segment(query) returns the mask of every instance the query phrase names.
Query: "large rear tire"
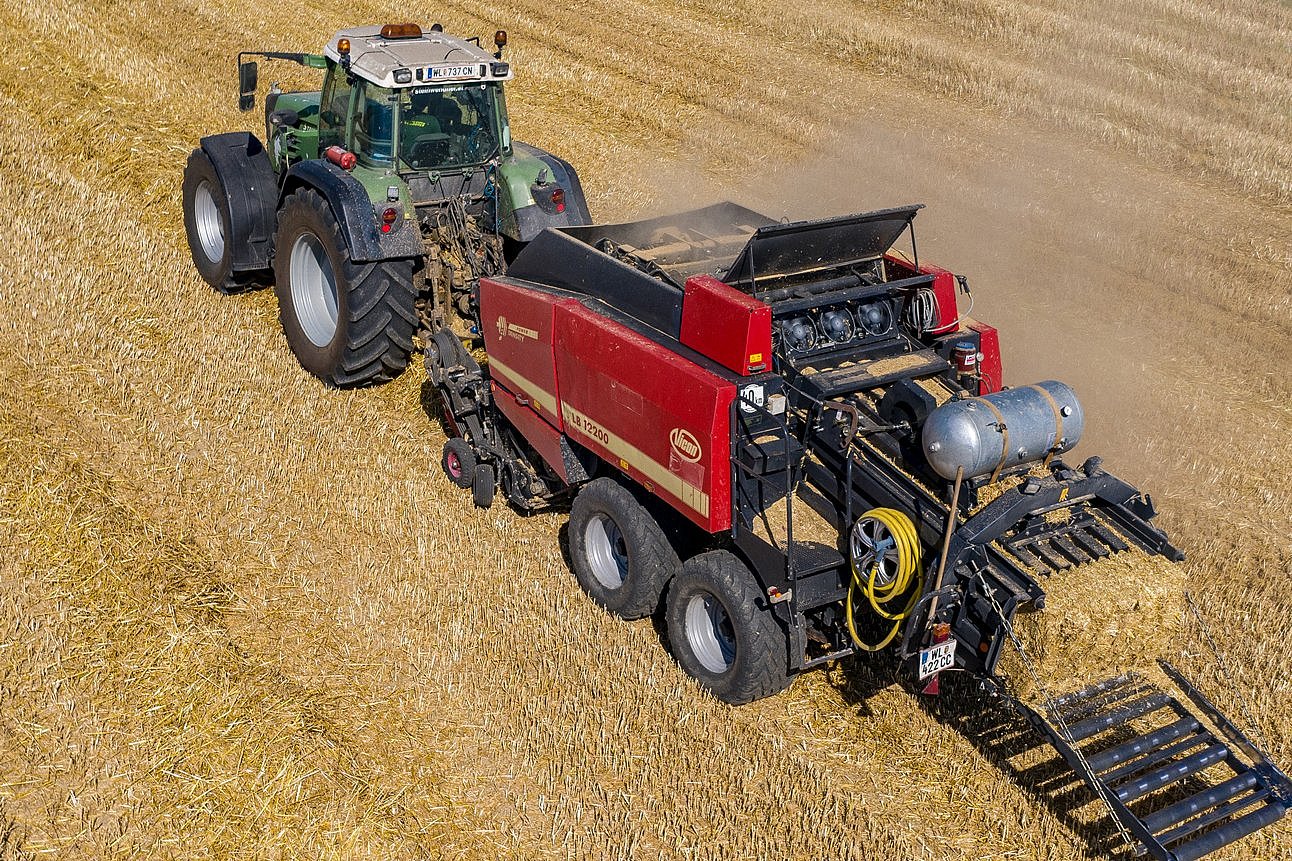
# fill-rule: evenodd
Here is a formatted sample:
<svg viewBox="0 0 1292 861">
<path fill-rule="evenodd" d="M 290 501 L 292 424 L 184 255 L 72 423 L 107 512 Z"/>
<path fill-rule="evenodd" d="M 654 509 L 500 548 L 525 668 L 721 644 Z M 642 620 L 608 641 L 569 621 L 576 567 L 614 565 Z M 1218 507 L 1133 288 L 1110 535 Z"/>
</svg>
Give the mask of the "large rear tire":
<svg viewBox="0 0 1292 861">
<path fill-rule="evenodd" d="M 669 587 L 665 602 L 665 616 L 671 649 L 681 668 L 719 699 L 735 706 L 778 693 L 789 685 L 787 635 L 772 614 L 752 574 L 738 558 L 725 550 L 704 553 L 687 561 Z"/>
<path fill-rule="evenodd" d="M 580 585 L 599 606 L 624 619 L 636 619 L 651 615 L 658 608 L 664 588 L 681 567 L 676 553 L 656 520 L 625 486 L 609 478 L 599 478 L 580 489 L 572 506 L 569 524 L 569 542 L 574 572 Z"/>
<path fill-rule="evenodd" d="M 232 236 L 231 217 L 226 190 L 208 156 L 200 148 L 194 150 L 188 158 L 182 183 L 183 209 L 187 239 L 195 265 L 201 277 L 217 291 L 226 294 L 242 292 L 256 281 L 255 273 L 232 271 L 232 252 L 228 238 Z"/>
<path fill-rule="evenodd" d="M 390 260 L 367 263 L 352 263 L 338 224 L 327 202 L 312 189 L 300 189 L 288 197 L 279 213 L 275 249 L 275 289 L 279 300 L 280 318 L 287 340 L 302 366 L 329 385 L 344 388 L 383 383 L 395 378 L 406 368 L 413 346 L 412 338 L 417 322 L 414 260 Z"/>
</svg>

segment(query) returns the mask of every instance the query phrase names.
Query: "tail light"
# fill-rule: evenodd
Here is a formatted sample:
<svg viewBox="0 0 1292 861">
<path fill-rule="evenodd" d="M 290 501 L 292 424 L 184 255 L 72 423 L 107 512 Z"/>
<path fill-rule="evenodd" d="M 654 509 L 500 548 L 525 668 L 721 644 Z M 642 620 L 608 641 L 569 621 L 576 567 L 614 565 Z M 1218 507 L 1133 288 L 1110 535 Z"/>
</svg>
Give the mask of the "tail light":
<svg viewBox="0 0 1292 861">
<path fill-rule="evenodd" d="M 381 219 L 381 233 L 386 234 L 391 232 L 398 217 L 398 210 L 393 207 L 388 207 L 382 212 Z"/>
<path fill-rule="evenodd" d="M 356 157 L 353 153 L 346 150 L 340 146 L 335 145 L 329 147 L 324 151 L 324 155 L 327 160 L 341 168 L 348 171 L 354 168 L 356 161 Z"/>
<path fill-rule="evenodd" d="M 558 214 L 564 212 L 566 207 L 565 198 L 565 191 L 561 188 L 557 188 L 551 192 L 550 198 Z"/>
</svg>

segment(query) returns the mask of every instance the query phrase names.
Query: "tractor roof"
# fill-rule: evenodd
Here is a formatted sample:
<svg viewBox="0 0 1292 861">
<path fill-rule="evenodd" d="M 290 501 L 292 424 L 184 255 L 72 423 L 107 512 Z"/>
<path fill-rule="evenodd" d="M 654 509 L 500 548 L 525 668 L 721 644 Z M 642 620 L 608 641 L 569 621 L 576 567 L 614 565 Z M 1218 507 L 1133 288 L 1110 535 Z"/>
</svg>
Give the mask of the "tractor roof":
<svg viewBox="0 0 1292 861">
<path fill-rule="evenodd" d="M 468 82 L 509 80 L 513 77 L 509 64 L 497 60 L 477 43 L 459 38 L 437 30 L 422 31 L 415 25 L 401 25 L 387 30 L 413 32 L 410 36 L 382 37 L 383 26 L 373 25 L 340 30 L 329 42 L 324 52 L 329 59 L 339 62 L 341 57 L 338 44 L 341 39 L 349 39 L 351 69 L 356 75 L 384 87 L 409 87 Z"/>
</svg>

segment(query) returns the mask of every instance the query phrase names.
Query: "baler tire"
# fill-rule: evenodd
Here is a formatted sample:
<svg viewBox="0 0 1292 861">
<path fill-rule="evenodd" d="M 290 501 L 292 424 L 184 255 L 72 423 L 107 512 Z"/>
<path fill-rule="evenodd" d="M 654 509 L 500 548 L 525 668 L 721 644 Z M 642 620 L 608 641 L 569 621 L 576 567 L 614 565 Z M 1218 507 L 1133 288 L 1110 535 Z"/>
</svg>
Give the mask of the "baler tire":
<svg viewBox="0 0 1292 861">
<path fill-rule="evenodd" d="M 413 335 L 417 324 L 415 264 L 410 258 L 362 263 L 353 263 L 338 223 L 326 199 L 311 189 L 299 189 L 288 197 L 279 213 L 274 268 L 281 323 L 289 345 L 304 368 L 332 387 L 351 388 L 387 382 L 398 376 L 407 366 L 413 347 Z M 293 289 L 293 266 L 299 266 L 299 292 Z M 319 282 L 312 297 L 309 282 L 312 275 Z"/>
<path fill-rule="evenodd" d="M 474 451 L 469 443 L 460 437 L 455 437 L 446 441 L 442 453 L 441 466 L 447 477 L 458 487 L 464 489 L 469 489 L 473 487 L 477 462 Z"/>
<path fill-rule="evenodd" d="M 569 543 L 572 565 L 577 581 L 594 602 L 618 617 L 629 620 L 650 616 L 658 609 L 664 589 L 681 568 L 677 555 L 657 521 L 627 487 L 611 478 L 599 478 L 584 486 L 575 497 L 569 520 Z M 618 586 L 611 582 L 618 577 Z"/>
<path fill-rule="evenodd" d="M 771 613 L 764 596 L 749 569 L 730 552 L 720 550 L 703 553 L 687 561 L 669 587 L 665 602 L 665 618 L 671 650 L 682 669 L 720 700 L 735 706 L 776 694 L 789 686 L 787 634 Z"/>
<path fill-rule="evenodd" d="M 187 240 L 195 266 L 203 279 L 216 291 L 226 295 L 243 292 L 256 283 L 256 272 L 233 272 L 233 252 L 228 238 L 233 235 L 230 209 L 224 185 L 207 155 L 199 147 L 190 154 L 185 169 L 182 182 L 183 211 Z"/>
</svg>

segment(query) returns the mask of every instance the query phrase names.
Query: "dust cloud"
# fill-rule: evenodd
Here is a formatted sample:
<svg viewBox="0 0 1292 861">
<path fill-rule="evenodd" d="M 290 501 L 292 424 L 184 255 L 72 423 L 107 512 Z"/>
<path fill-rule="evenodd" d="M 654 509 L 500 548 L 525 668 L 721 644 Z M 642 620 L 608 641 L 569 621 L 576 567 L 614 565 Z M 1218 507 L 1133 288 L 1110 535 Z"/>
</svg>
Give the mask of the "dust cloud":
<svg viewBox="0 0 1292 861">
<path fill-rule="evenodd" d="M 775 218 L 802 219 L 915 203 L 928 205 L 915 220 L 919 256 L 967 276 L 974 293 L 973 315 L 1000 328 L 1007 385 L 1057 378 L 1075 387 L 1087 412 L 1087 435 L 1073 459 L 1099 453 L 1132 481 L 1183 485 L 1186 455 L 1176 435 L 1184 413 L 1197 413 L 1198 384 L 1214 385 L 1199 369 L 1237 367 L 1235 338 L 1252 338 L 1254 330 L 1287 343 L 1289 321 L 1247 306 L 1234 280 L 1286 277 L 1286 271 L 1238 252 L 1225 226 L 1276 237 L 1278 219 L 1264 220 L 1241 200 L 1221 201 L 1231 209 L 1218 219 L 1215 193 L 1125 156 L 967 114 L 923 126 L 907 116 L 869 118 L 833 133 L 816 155 L 784 161 L 728 182 L 713 179 L 712 167 L 661 159 L 641 169 L 646 211 L 653 215 L 728 198 Z"/>
</svg>

